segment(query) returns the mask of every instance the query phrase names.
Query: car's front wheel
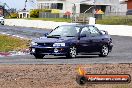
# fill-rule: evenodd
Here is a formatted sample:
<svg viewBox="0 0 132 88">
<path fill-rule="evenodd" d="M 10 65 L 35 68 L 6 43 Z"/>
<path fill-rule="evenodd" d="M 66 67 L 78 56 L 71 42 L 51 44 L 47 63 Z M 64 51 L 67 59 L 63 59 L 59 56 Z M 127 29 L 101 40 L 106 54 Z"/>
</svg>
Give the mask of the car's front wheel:
<svg viewBox="0 0 132 88">
<path fill-rule="evenodd" d="M 38 54 L 34 54 L 35 58 L 38 59 L 44 59 L 42 58 L 46 55 Z"/>
<path fill-rule="evenodd" d="M 106 57 L 107 55 L 108 57 L 109 49 L 107 45 L 103 45 L 100 52 L 99 56 L 102 57 Z"/>
<path fill-rule="evenodd" d="M 76 46 L 75 48 L 74 46 L 70 48 L 68 54 L 65 56 L 68 58 L 75 58 L 77 54 L 76 50 L 77 52 Z"/>
</svg>

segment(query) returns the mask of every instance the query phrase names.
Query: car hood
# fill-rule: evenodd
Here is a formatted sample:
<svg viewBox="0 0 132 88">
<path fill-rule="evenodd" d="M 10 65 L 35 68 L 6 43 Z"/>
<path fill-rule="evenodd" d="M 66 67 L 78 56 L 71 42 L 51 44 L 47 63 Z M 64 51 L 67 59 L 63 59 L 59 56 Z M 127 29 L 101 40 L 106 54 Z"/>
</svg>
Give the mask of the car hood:
<svg viewBox="0 0 132 88">
<path fill-rule="evenodd" d="M 40 43 L 55 43 L 59 42 L 59 43 L 63 42 L 66 43 L 64 42 L 69 41 L 73 39 L 74 38 L 76 37 L 66 37 L 54 38 L 40 37 L 42 38 L 39 38 L 32 40 L 33 42 Z"/>
</svg>

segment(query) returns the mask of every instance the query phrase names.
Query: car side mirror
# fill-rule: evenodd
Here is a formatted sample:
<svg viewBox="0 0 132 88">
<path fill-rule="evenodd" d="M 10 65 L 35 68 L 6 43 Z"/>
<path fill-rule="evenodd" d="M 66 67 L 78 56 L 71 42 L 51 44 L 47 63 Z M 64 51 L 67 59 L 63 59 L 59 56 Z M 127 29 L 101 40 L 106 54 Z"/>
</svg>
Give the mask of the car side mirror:
<svg viewBox="0 0 132 88">
<path fill-rule="evenodd" d="M 80 37 L 86 37 L 86 34 L 81 34 Z"/>
<path fill-rule="evenodd" d="M 101 30 L 101 33 L 104 35 L 108 35 L 108 32 L 103 30 Z"/>
<path fill-rule="evenodd" d="M 48 33 L 44 33 L 44 36 L 47 37 Z"/>
</svg>

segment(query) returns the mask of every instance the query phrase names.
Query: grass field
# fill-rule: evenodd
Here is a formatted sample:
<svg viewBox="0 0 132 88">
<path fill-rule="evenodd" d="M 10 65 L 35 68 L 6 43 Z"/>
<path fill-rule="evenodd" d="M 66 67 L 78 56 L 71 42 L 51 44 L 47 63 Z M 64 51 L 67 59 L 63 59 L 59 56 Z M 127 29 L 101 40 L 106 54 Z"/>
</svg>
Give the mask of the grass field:
<svg viewBox="0 0 132 88">
<path fill-rule="evenodd" d="M 4 35 L 0 35 L 0 52 L 7 52 L 13 50 L 18 50 L 16 51 L 28 48 L 27 43 L 28 45 L 28 40 L 25 40 L 13 37 Z"/>
<path fill-rule="evenodd" d="M 101 20 L 97 20 L 96 22 L 97 24 L 101 24 L 114 25 L 132 25 L 132 16 L 103 16 L 103 19 Z"/>
</svg>

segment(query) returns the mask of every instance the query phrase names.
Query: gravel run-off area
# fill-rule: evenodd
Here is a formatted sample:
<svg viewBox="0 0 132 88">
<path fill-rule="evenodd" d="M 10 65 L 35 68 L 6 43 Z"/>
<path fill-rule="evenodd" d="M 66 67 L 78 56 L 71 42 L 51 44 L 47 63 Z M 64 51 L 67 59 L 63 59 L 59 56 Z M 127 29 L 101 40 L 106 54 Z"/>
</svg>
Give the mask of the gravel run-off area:
<svg viewBox="0 0 132 88">
<path fill-rule="evenodd" d="M 130 74 L 132 77 L 132 64 L 98 64 L 76 65 L 68 65 L 62 64 L 64 65 L 59 64 L 61 65 L 0 65 L 0 88 L 132 88 L 132 83 L 126 84 L 87 84 L 82 86 L 76 83 L 76 76 L 78 73 L 78 68 L 81 67 L 85 67 L 90 68 L 89 72 L 87 73 L 92 74 Z"/>
</svg>

